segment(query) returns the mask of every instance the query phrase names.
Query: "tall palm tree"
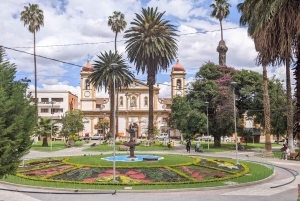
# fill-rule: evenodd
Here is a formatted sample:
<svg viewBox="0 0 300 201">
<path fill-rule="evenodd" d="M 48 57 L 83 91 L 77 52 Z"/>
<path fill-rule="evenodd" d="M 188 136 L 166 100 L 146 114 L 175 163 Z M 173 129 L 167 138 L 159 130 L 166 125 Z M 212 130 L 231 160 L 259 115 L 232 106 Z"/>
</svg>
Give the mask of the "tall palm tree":
<svg viewBox="0 0 300 201">
<path fill-rule="evenodd" d="M 126 44 L 126 50 L 130 61 L 135 63 L 137 72 L 147 73 L 147 83 L 149 86 L 149 110 L 148 133 L 148 138 L 152 140 L 154 139 L 153 126 L 153 86 L 155 83 L 155 77 L 158 71 L 165 70 L 170 66 L 171 62 L 176 59 L 177 47 L 177 43 L 175 38 L 177 35 L 175 32 L 175 26 L 169 23 L 170 21 L 162 19 L 165 12 L 158 12 L 156 7 L 154 10 L 153 8 L 146 8 L 148 9 L 142 8 L 142 14 L 135 13 L 136 17 L 133 22 L 129 23 L 133 26 L 129 28 L 131 29 L 125 31 Z"/>
<path fill-rule="evenodd" d="M 21 17 L 20 20 L 24 22 L 24 26 L 28 26 L 28 30 L 32 33 L 33 33 L 34 39 L 34 68 L 35 86 L 35 103 L 37 103 L 37 75 L 36 56 L 36 32 L 40 30 L 40 27 L 44 25 L 44 19 L 43 10 L 39 9 L 39 8 L 38 4 L 30 4 L 29 2 L 29 6 L 24 6 L 24 10 L 20 13 Z"/>
<path fill-rule="evenodd" d="M 287 130 L 289 141 L 288 145 L 291 150 L 293 150 L 293 130 L 292 107 L 291 85 L 290 76 L 290 62 L 293 58 L 292 52 L 296 52 L 295 56 L 299 62 L 300 57 L 299 40 L 299 36 L 297 32 L 299 33 L 300 29 L 299 25 L 295 19 L 300 19 L 300 3 L 295 1 L 280 0 L 275 0 L 271 2 L 266 0 L 259 1 L 251 0 L 246 0 L 245 2 L 238 5 L 238 9 L 242 14 L 240 21 L 242 25 L 248 25 L 248 31 L 249 35 L 257 40 L 262 48 L 260 49 L 258 57 L 258 63 L 264 62 L 268 64 L 277 65 L 283 62 L 286 66 L 286 78 L 287 100 Z M 300 119 L 300 91 L 297 90 L 296 95 L 299 109 L 296 110 L 296 124 L 294 133 L 299 135 L 300 129 L 299 125 Z M 295 73 L 297 81 L 300 81 L 300 78 L 297 74 L 298 69 L 299 71 L 300 66 L 296 64 Z M 300 82 L 297 82 L 297 85 L 296 89 L 300 89 Z"/>
<path fill-rule="evenodd" d="M 115 54 L 117 51 L 117 44 L 116 46 L 117 37 L 118 33 L 119 33 L 124 30 L 127 24 L 125 20 L 124 21 L 125 17 L 124 14 L 118 11 L 114 11 L 112 16 L 109 16 L 108 25 L 109 27 L 110 25 L 111 29 L 115 34 Z"/>
<path fill-rule="evenodd" d="M 228 0 L 214 0 L 216 1 L 209 6 L 214 10 L 211 11 L 210 16 L 215 18 L 219 20 L 220 24 L 221 32 L 221 40 L 218 45 L 217 50 L 219 53 L 219 65 L 226 65 L 226 53 L 228 50 L 228 49 L 224 40 L 223 39 L 223 33 L 222 20 L 226 18 L 227 18 L 230 13 L 229 8 L 232 6 L 226 1 Z"/>
<path fill-rule="evenodd" d="M 124 21 L 125 17 L 124 14 L 118 11 L 114 11 L 112 16 L 109 16 L 108 25 L 109 27 L 110 25 L 111 29 L 115 34 L 115 53 L 117 53 L 117 44 L 116 46 L 117 41 L 117 37 L 118 33 L 119 33 L 124 30 L 127 24 L 125 20 Z M 118 134 L 118 108 L 119 98 L 118 100 L 119 95 L 119 91 L 117 91 L 116 111 L 116 134 Z"/>
<path fill-rule="evenodd" d="M 131 84 L 134 77 L 133 73 L 130 72 L 129 69 L 125 63 L 125 61 L 120 54 L 111 52 L 113 51 L 106 52 L 98 54 L 98 60 L 95 61 L 94 67 L 94 71 L 89 77 L 92 83 L 96 88 L 100 89 L 104 88 L 106 92 L 109 89 L 110 99 L 110 132 L 114 133 L 115 120 L 114 122 L 113 114 L 115 106 L 114 81 L 115 79 L 115 86 L 118 91 L 123 88 L 127 88 Z M 117 66 L 111 66 L 112 62 L 118 64 Z"/>
</svg>

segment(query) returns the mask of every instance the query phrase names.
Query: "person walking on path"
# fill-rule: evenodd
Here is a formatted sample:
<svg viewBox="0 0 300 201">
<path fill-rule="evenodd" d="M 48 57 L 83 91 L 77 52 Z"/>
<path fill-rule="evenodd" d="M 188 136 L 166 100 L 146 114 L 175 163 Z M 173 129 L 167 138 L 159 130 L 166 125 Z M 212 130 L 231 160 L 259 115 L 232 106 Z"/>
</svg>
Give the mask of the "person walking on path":
<svg viewBox="0 0 300 201">
<path fill-rule="evenodd" d="M 185 142 L 187 142 L 186 147 L 187 152 L 191 153 L 190 152 L 191 142 L 189 139 Z"/>
</svg>

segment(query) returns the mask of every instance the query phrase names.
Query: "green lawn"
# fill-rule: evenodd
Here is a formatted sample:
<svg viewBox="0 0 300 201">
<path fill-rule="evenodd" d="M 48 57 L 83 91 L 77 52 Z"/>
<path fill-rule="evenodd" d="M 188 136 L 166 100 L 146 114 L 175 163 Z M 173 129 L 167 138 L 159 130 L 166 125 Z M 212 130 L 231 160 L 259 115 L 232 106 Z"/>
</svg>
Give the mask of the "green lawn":
<svg viewBox="0 0 300 201">
<path fill-rule="evenodd" d="M 128 167 L 132 166 L 139 167 L 147 165 L 148 166 L 161 166 L 179 164 L 192 162 L 196 159 L 190 157 L 178 155 L 173 155 L 155 154 L 164 157 L 164 159 L 153 163 L 145 162 L 136 162 L 132 163 L 128 162 L 122 162 L 116 161 L 116 166 Z M 95 165 L 112 166 L 113 162 L 109 161 L 101 160 L 101 158 L 112 156 L 112 154 L 107 154 L 103 155 L 79 156 L 70 157 L 68 161 L 69 162 L 78 164 L 89 165 Z M 154 154 L 150 154 L 144 153 L 141 155 L 154 155 Z M 119 155 L 129 155 L 127 154 L 116 154 Z"/>
<path fill-rule="evenodd" d="M 42 147 L 42 141 L 39 141 L 37 144 L 33 145 L 32 144 L 31 150 L 41 151 L 46 152 L 51 152 L 58 151 L 63 149 L 67 149 L 66 145 L 65 147 L 65 142 L 63 141 L 52 141 L 52 151 L 51 149 L 51 145 L 49 140 L 48 143 L 48 147 Z M 85 143 L 82 141 L 77 141 L 74 146 L 76 147 L 80 147 Z"/>
</svg>

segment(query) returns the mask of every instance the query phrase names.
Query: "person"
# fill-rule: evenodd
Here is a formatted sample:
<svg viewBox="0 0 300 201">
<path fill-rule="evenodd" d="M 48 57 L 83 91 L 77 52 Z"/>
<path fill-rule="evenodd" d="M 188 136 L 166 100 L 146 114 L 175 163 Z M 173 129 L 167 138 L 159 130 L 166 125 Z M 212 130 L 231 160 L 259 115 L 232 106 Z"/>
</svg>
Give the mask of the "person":
<svg viewBox="0 0 300 201">
<path fill-rule="evenodd" d="M 285 145 L 284 143 L 283 146 L 280 150 L 283 152 L 286 151 L 287 147 L 286 143 Z"/>
<path fill-rule="evenodd" d="M 238 142 L 238 150 L 244 151 L 242 150 L 244 150 L 244 146 L 240 144 L 242 143 Z"/>
<path fill-rule="evenodd" d="M 196 142 L 195 148 L 195 152 L 199 150 L 200 146 L 201 146 L 199 142 Z"/>
<path fill-rule="evenodd" d="M 191 143 L 189 139 L 185 142 L 187 142 L 186 146 L 187 152 L 191 153 L 190 152 Z"/>
<path fill-rule="evenodd" d="M 281 158 L 283 160 L 287 160 L 287 156 L 290 156 L 290 149 L 287 147 L 285 151 L 283 151 Z"/>
</svg>

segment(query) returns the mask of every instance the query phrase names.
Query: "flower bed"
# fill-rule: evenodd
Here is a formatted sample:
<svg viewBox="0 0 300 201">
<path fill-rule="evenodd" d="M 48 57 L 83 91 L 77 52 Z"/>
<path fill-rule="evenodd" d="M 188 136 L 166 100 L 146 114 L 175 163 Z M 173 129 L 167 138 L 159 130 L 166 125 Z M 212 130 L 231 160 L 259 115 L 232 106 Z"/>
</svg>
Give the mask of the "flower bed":
<svg viewBox="0 0 300 201">
<path fill-rule="evenodd" d="M 116 185 L 136 185 L 171 184 L 176 184 L 199 183 L 226 180 L 242 176 L 249 172 L 249 168 L 242 164 L 236 166 L 231 162 L 223 160 L 211 159 L 203 159 L 195 158 L 194 162 L 190 163 L 171 165 L 170 166 L 166 165 L 159 167 L 159 165 L 155 165 L 151 166 L 146 164 L 142 167 L 128 166 L 117 166 L 115 174 L 115 182 L 113 182 L 113 171 L 111 167 L 96 165 L 87 166 L 72 164 L 68 163 L 68 158 L 59 161 L 55 160 L 40 161 L 40 164 L 36 162 L 30 170 L 30 163 L 27 164 L 27 170 L 21 169 L 17 172 L 17 176 L 32 180 L 37 180 L 53 182 L 70 183 L 80 183 L 104 185 Z M 52 163 L 51 167 L 47 166 Z"/>
</svg>

